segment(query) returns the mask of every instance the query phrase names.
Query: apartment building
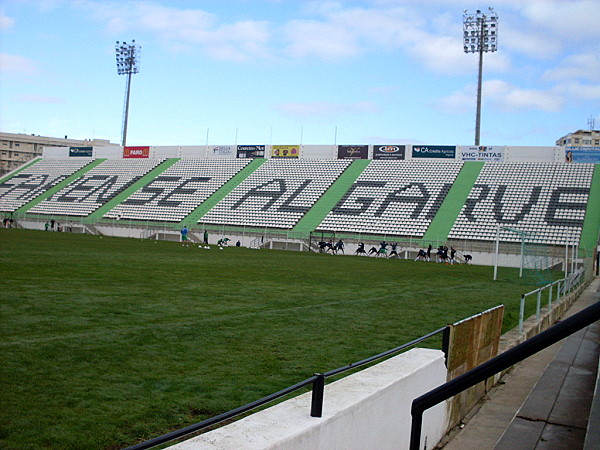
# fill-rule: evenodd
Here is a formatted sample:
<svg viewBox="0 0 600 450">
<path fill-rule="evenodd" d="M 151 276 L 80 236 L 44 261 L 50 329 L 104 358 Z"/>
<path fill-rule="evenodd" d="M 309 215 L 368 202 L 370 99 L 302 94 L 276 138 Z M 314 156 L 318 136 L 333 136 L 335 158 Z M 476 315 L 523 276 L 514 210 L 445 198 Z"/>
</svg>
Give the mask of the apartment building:
<svg viewBox="0 0 600 450">
<path fill-rule="evenodd" d="M 101 139 L 85 140 L 68 139 L 68 137 L 60 138 L 48 137 L 31 134 L 17 134 L 0 132 L 0 175 L 7 173 L 36 157 L 41 155 L 44 147 L 98 146 L 113 145 L 110 141 Z"/>
<path fill-rule="evenodd" d="M 600 146 L 600 130 L 579 130 L 574 132 L 560 138 L 556 142 L 556 146 L 572 146 L 579 147 L 596 146 Z"/>
</svg>

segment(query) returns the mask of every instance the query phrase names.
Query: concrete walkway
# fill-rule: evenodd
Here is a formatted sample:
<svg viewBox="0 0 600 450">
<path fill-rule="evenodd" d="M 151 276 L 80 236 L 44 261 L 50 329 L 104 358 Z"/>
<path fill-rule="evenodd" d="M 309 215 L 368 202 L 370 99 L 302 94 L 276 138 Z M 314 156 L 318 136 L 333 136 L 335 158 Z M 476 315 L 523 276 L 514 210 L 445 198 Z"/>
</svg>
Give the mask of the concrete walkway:
<svg viewBox="0 0 600 450">
<path fill-rule="evenodd" d="M 465 421 L 465 426 L 449 437 L 449 441 L 443 448 L 447 450 L 482 449 L 583 449 L 590 408 L 596 383 L 600 348 L 600 321 L 596 323 L 532 356 L 514 367 L 484 399 Z M 600 278 L 596 278 L 567 312 L 565 318 L 600 300 Z M 592 441 L 600 448 L 600 435 Z"/>
</svg>

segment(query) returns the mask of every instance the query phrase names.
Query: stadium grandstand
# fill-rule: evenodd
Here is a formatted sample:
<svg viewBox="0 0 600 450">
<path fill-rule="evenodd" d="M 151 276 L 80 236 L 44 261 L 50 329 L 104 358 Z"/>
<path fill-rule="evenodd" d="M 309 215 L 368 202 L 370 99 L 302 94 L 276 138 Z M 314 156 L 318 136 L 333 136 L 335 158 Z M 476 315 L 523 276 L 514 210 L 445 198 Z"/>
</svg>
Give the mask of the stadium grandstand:
<svg viewBox="0 0 600 450">
<path fill-rule="evenodd" d="M 432 448 L 455 430 L 505 369 L 533 354 L 521 347 L 544 333 L 546 348 L 559 339 L 551 325 L 560 319 L 564 337 L 589 326 L 600 317 L 600 302 L 563 321 L 561 317 L 573 302 L 591 303 L 598 295 L 598 246 L 600 234 L 600 160 L 598 152 L 588 147 L 492 147 L 437 145 L 230 145 L 175 147 L 47 147 L 41 155 L 0 178 L 0 214 L 6 227 L 156 240 L 98 239 L 98 247 L 139 252 L 136 261 L 147 258 L 149 246 L 170 257 L 157 258 L 146 281 L 158 282 L 135 295 L 151 314 L 133 318 L 121 305 L 140 306 L 122 301 L 121 287 L 111 296 L 119 306 L 114 311 L 110 300 L 73 302 L 69 309 L 82 309 L 92 348 L 134 348 L 124 352 L 148 361 L 145 343 L 152 341 L 153 347 L 170 358 L 165 370 L 145 381 L 142 366 L 113 360 L 109 349 L 106 360 L 120 372 L 130 366 L 135 374 L 124 376 L 126 389 L 132 376 L 140 387 L 160 391 L 161 399 L 148 410 L 153 417 L 162 406 L 166 372 L 180 383 L 176 360 L 188 361 L 194 382 L 184 388 L 184 396 L 205 389 L 212 396 L 209 378 L 196 385 L 199 367 L 209 363 L 208 354 L 225 355 L 229 372 L 228 347 L 211 347 L 202 355 L 198 338 L 210 330 L 215 341 L 252 357 L 259 346 L 270 347 L 280 338 L 268 331 L 273 324 L 299 324 L 294 333 L 336 353 L 339 343 L 329 343 L 322 333 L 339 333 L 328 325 L 312 326 L 310 313 L 328 316 L 344 330 L 360 311 L 368 317 L 368 326 L 359 322 L 349 333 L 360 339 L 364 329 L 373 329 L 380 340 L 380 322 L 371 319 L 379 301 L 384 305 L 378 315 L 389 319 L 388 329 L 403 329 L 400 317 L 419 316 L 415 327 L 422 336 L 377 355 L 322 373 L 226 412 L 196 403 L 191 418 L 181 418 L 148 430 L 93 436 L 105 449 L 133 443 L 132 449 L 149 448 L 211 429 L 174 448 L 250 448 L 312 448 L 409 448 Z M 345 304 L 352 285 L 326 302 L 314 291 L 313 274 L 328 272 L 330 256 L 247 250 L 216 252 L 195 261 L 193 269 L 205 276 L 187 285 L 187 270 L 164 283 L 162 262 L 176 256 L 175 264 L 187 264 L 190 255 L 208 255 L 188 242 L 203 248 L 235 242 L 244 247 L 321 252 L 343 239 L 347 256 L 366 246 L 383 249 L 389 244 L 400 259 L 425 260 L 425 249 L 452 253 L 451 262 L 489 266 L 503 266 L 508 276 L 493 285 L 487 267 L 425 264 L 421 262 L 340 258 L 336 262 L 361 266 L 339 271 L 350 285 L 366 267 L 371 274 L 384 273 L 374 294 L 368 284 Z M 243 267 L 266 273 L 260 257 L 312 260 L 289 264 L 277 258 L 275 279 L 285 274 L 306 282 L 289 300 L 279 295 L 288 285 L 272 294 L 277 309 L 264 300 L 261 280 L 251 289 L 259 292 L 258 300 L 248 296 L 251 308 L 245 312 L 248 279 L 236 280 L 232 262 L 241 255 Z M 434 391 L 511 352 L 512 359 L 472 384 L 430 406 L 418 435 L 409 425 L 417 394 Z M 66 317 L 67 337 L 30 334 L 29 317 L 25 314 L 14 326 L 25 338 L 5 344 L 17 356 L 26 345 L 48 345 L 55 356 L 55 345 L 74 362 L 55 368 L 79 369 L 78 334 Z M 16 255 L 35 244 L 20 244 L 14 236 L 68 246 L 95 238 L 70 234 L 2 230 Z M 495 301 L 497 293 L 516 286 L 534 290 L 512 300 L 449 319 L 449 312 L 470 302 L 469 295 Z M 312 385 L 312 390 L 214 430 L 216 425 Z M 421 317 L 435 312 L 446 325 L 433 331 L 422 329 Z M 434 336 L 443 349 L 417 348 L 370 365 Z M 102 269 L 108 279 L 121 270 L 126 281 L 130 259 Z M 260 340 L 234 329 L 242 316 L 242 328 L 255 321 Z M 214 302 L 214 292 L 230 291 L 239 302 Z M 517 268 L 534 271 L 533 283 L 516 279 Z M 52 291 L 45 284 L 57 276 L 52 268 L 36 292 Z M 162 283 L 173 285 L 181 292 L 162 294 Z M 89 264 L 77 284 L 102 264 Z M 323 277 L 319 293 L 333 290 Z M 111 337 L 96 340 L 97 327 Z M 253 343 L 249 350 L 237 346 L 239 340 Z M 502 335 L 505 316 L 513 328 Z M 336 377 L 329 385 L 324 401 L 325 378 Z M 223 321 L 210 317 L 214 305 Z M 216 414 L 192 425 L 197 416 Z M 139 419 L 128 416 L 127 430 Z M 30 275 L 14 277 L 16 286 Z M 54 322 L 59 314 L 50 312 L 47 321 Z M 96 319 L 109 316 L 109 327 Z M 77 384 L 62 373 L 56 378 Z M 96 304 L 108 303 L 106 314 Z M 180 241 L 182 246 L 155 241 Z M 390 315 L 390 304 L 401 313 Z M 471 442 L 454 448 L 474 448 Z M 354 373 L 337 380 L 346 370 Z M 24 376 L 33 364 L 28 359 Z M 311 276 L 309 265 L 318 263 Z"/>
<path fill-rule="evenodd" d="M 589 256 L 596 250 L 600 220 L 600 166 L 586 155 L 583 147 L 492 147 L 399 145 L 279 146 L 255 145 L 249 146 L 125 147 L 46 147 L 42 156 L 5 175 L 0 181 L 0 212 L 22 228 L 43 229 L 50 220 L 62 224 L 62 229 L 75 232 L 179 240 L 178 230 L 186 224 L 193 240 L 206 230 L 215 240 L 226 237 L 245 246 L 316 250 L 318 241 L 344 239 L 351 254 L 360 242 L 394 241 L 400 244 L 405 258 L 414 258 L 421 247 L 444 245 L 456 247 L 459 257 L 469 253 L 477 264 L 492 264 L 495 241 L 501 243 L 500 253 L 517 253 L 526 235 L 528 243 L 546 246 L 551 256 L 546 265 L 555 265 L 565 246 L 572 246 Z M 518 258 L 506 258 L 503 265 L 519 265 Z"/>
</svg>

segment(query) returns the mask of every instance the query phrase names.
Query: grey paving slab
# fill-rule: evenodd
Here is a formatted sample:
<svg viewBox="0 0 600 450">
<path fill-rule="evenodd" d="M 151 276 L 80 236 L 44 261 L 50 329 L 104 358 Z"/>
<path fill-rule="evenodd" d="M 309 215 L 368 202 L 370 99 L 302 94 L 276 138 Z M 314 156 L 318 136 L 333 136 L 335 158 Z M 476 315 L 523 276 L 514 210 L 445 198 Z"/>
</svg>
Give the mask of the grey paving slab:
<svg viewBox="0 0 600 450">
<path fill-rule="evenodd" d="M 585 437 L 585 429 L 567 427 L 553 424 L 546 424 L 546 425 L 540 439 L 535 447 L 535 450 L 559 450 L 563 449 L 568 450 L 574 450 L 583 449 L 583 444 Z"/>
<path fill-rule="evenodd" d="M 510 428 L 506 430 L 501 439 L 494 447 L 489 447 L 498 450 L 533 449 L 536 446 L 544 430 L 545 422 L 527 420 L 519 417 L 516 417 L 512 422 Z"/>
<path fill-rule="evenodd" d="M 560 348 L 560 342 L 538 353 L 535 358 L 530 358 L 515 366 L 503 379 L 504 383 L 497 386 L 490 392 L 478 411 L 467 423 L 465 427 L 459 432 L 444 446 L 444 450 L 460 450 L 476 448 L 483 449 L 492 449 L 496 444 L 512 421 L 520 407 L 544 370 Z"/>
<path fill-rule="evenodd" d="M 554 360 L 546 369 L 537 382 L 534 389 L 531 391 L 518 412 L 518 416 L 531 420 L 544 421 L 548 420 L 560 391 L 562 385 L 567 376 L 570 366 L 564 362 Z"/>
</svg>

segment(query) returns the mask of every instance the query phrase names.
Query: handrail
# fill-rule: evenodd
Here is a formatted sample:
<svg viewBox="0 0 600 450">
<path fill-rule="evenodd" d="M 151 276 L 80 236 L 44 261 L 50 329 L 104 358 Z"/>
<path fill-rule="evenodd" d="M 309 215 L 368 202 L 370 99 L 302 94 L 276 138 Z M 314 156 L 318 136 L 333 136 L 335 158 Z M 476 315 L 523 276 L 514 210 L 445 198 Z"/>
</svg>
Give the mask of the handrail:
<svg viewBox="0 0 600 450">
<path fill-rule="evenodd" d="M 241 414 L 262 405 L 293 392 L 314 382 L 318 376 L 313 376 L 301 382 L 255 401 L 234 409 L 184 428 L 177 430 L 147 441 L 129 447 L 125 450 L 131 450 L 146 449 L 180 438 L 187 436 L 202 429 L 216 424 Z"/>
<path fill-rule="evenodd" d="M 364 365 L 380 359 L 409 347 L 444 331 L 448 327 L 441 327 L 434 331 L 433 331 L 414 340 L 389 350 L 373 356 L 351 364 L 324 373 L 325 377 L 328 377 L 339 374 L 344 372 Z"/>
<path fill-rule="evenodd" d="M 410 443 L 410 450 L 419 450 L 421 437 L 422 419 L 424 411 L 510 367 L 595 322 L 600 319 L 600 301 L 562 321 L 524 342 L 469 371 L 418 397 L 413 401 L 411 411 L 412 419 Z"/>
<path fill-rule="evenodd" d="M 143 442 L 134 445 L 126 448 L 126 450 L 136 450 L 147 449 L 177 439 L 182 438 L 206 428 L 237 416 L 312 384 L 311 417 L 321 417 L 323 404 L 325 378 L 333 376 L 378 360 L 414 345 L 444 331 L 448 327 L 441 327 L 434 331 L 394 348 L 351 364 L 323 373 L 317 373 L 305 380 L 255 401 L 189 426 Z"/>
<path fill-rule="evenodd" d="M 520 336 L 523 335 L 523 330 L 525 307 L 525 298 L 537 293 L 536 314 L 536 319 L 539 323 L 541 314 L 541 295 L 544 289 L 548 289 L 548 311 L 551 308 L 553 299 L 552 297 L 553 293 L 552 293 L 554 285 L 557 285 L 556 296 L 557 294 L 555 301 L 559 301 L 561 296 L 561 283 L 562 285 L 562 294 L 564 295 L 568 293 L 581 282 L 582 274 L 581 268 L 568 275 L 568 277 L 560 279 L 529 292 L 521 295 L 520 304 L 518 330 Z"/>
</svg>

